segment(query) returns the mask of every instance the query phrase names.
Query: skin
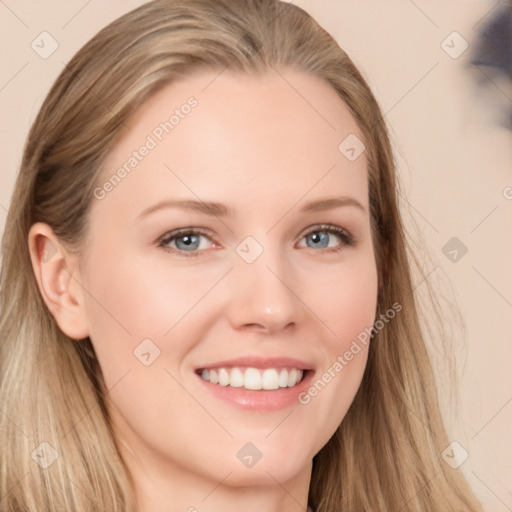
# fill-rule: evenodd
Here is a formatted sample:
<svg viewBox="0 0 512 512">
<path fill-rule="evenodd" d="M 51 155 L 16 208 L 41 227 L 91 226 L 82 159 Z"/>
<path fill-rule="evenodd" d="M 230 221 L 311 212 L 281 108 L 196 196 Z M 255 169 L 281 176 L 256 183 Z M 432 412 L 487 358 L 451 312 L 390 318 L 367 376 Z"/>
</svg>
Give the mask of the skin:
<svg viewBox="0 0 512 512">
<path fill-rule="evenodd" d="M 352 114 L 330 86 L 319 79 L 296 71 L 271 69 L 259 77 L 228 73 L 199 72 L 163 89 L 142 106 L 104 167 L 103 183 L 141 146 L 154 128 L 193 95 L 199 103 L 103 200 L 92 198 L 86 250 L 77 257 L 68 252 L 46 224 L 34 224 L 29 235 L 34 270 L 44 299 L 63 332 L 75 339 L 90 337 L 102 368 L 115 435 L 134 482 L 141 512 L 182 511 L 300 511 L 306 508 L 313 456 L 325 445 L 343 419 L 359 387 L 366 364 L 367 346 L 306 405 L 299 403 L 278 411 L 250 411 L 238 409 L 205 392 L 193 369 L 223 359 L 249 355 L 296 357 L 313 364 L 318 378 L 345 352 L 363 329 L 374 324 L 377 299 L 377 273 L 370 229 L 366 154 L 351 162 L 337 148 L 350 133 L 362 137 Z M 212 236 L 201 236 L 197 257 L 188 257 L 159 248 L 156 239 L 176 228 L 208 228 Z M 142 211 L 164 199 L 178 198 L 221 202 L 237 213 L 232 217 L 217 217 L 182 209 L 164 209 L 137 220 Z M 298 211 L 308 201 L 337 196 L 351 196 L 364 207 L 345 206 L 306 214 Z M 348 231 L 357 242 L 349 247 L 333 232 L 324 245 L 304 235 L 320 224 L 332 224 Z M 147 337 L 160 349 L 160 356 L 147 367 L 134 356 L 134 349 Z M 236 253 L 236 248 L 249 235 L 264 249 L 261 255 L 250 265 Z M 236 453 L 249 441 L 264 455 L 252 468 L 244 467 Z M 169 244 L 185 251 L 182 238 Z M 56 252 L 47 262 L 44 251 Z"/>
</svg>

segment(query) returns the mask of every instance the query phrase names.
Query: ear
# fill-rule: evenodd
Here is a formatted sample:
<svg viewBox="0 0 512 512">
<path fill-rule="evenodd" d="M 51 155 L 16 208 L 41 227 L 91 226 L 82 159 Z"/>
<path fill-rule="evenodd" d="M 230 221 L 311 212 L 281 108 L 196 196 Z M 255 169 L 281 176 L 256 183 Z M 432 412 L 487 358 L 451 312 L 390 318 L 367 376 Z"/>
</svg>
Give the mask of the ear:
<svg viewBox="0 0 512 512">
<path fill-rule="evenodd" d="M 71 338 L 78 340 L 89 336 L 84 307 L 83 290 L 78 269 L 78 256 L 69 253 L 59 241 L 48 224 L 38 222 L 32 225 L 29 231 L 28 241 L 32 266 L 42 298 L 62 331 Z"/>
</svg>

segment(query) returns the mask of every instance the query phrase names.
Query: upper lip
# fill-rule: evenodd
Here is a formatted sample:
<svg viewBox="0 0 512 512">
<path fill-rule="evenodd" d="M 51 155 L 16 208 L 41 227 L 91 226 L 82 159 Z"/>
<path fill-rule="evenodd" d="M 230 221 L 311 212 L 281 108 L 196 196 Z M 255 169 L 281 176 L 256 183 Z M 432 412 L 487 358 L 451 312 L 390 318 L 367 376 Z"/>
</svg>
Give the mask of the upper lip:
<svg viewBox="0 0 512 512">
<path fill-rule="evenodd" d="M 295 358 L 285 357 L 272 357 L 272 358 L 257 356 L 245 356 L 216 362 L 198 367 L 198 369 L 211 369 L 225 367 L 236 367 L 236 366 L 260 368 L 281 368 L 290 367 L 304 370 L 308 370 L 314 368 L 311 364 Z"/>
</svg>

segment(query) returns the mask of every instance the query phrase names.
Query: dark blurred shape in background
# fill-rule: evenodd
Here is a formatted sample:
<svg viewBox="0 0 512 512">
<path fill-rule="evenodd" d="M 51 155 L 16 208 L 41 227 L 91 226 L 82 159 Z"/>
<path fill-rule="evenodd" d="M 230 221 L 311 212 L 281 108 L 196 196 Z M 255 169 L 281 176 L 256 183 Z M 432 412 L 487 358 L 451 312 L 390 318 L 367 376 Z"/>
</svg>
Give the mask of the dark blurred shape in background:
<svg viewBox="0 0 512 512">
<path fill-rule="evenodd" d="M 480 92 L 479 99 L 484 98 L 496 123 L 512 131 L 512 0 L 507 0 L 496 7 L 489 19 L 482 21 L 476 41 L 472 46 L 470 63 Z"/>
</svg>

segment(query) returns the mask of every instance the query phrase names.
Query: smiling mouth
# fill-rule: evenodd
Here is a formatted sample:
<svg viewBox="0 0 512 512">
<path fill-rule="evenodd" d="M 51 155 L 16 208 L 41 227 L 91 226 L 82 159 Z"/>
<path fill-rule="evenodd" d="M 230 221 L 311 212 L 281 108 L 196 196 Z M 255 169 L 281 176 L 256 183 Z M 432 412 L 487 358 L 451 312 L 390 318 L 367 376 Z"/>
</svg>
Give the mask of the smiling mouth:
<svg viewBox="0 0 512 512">
<path fill-rule="evenodd" d="M 220 368 L 199 369 L 195 371 L 204 380 L 216 385 L 243 388 L 249 390 L 276 390 L 282 388 L 290 388 L 295 386 L 301 382 L 309 371 L 292 367 L 280 368 L 266 368 L 262 369 L 253 367 L 218 367 Z"/>
</svg>

